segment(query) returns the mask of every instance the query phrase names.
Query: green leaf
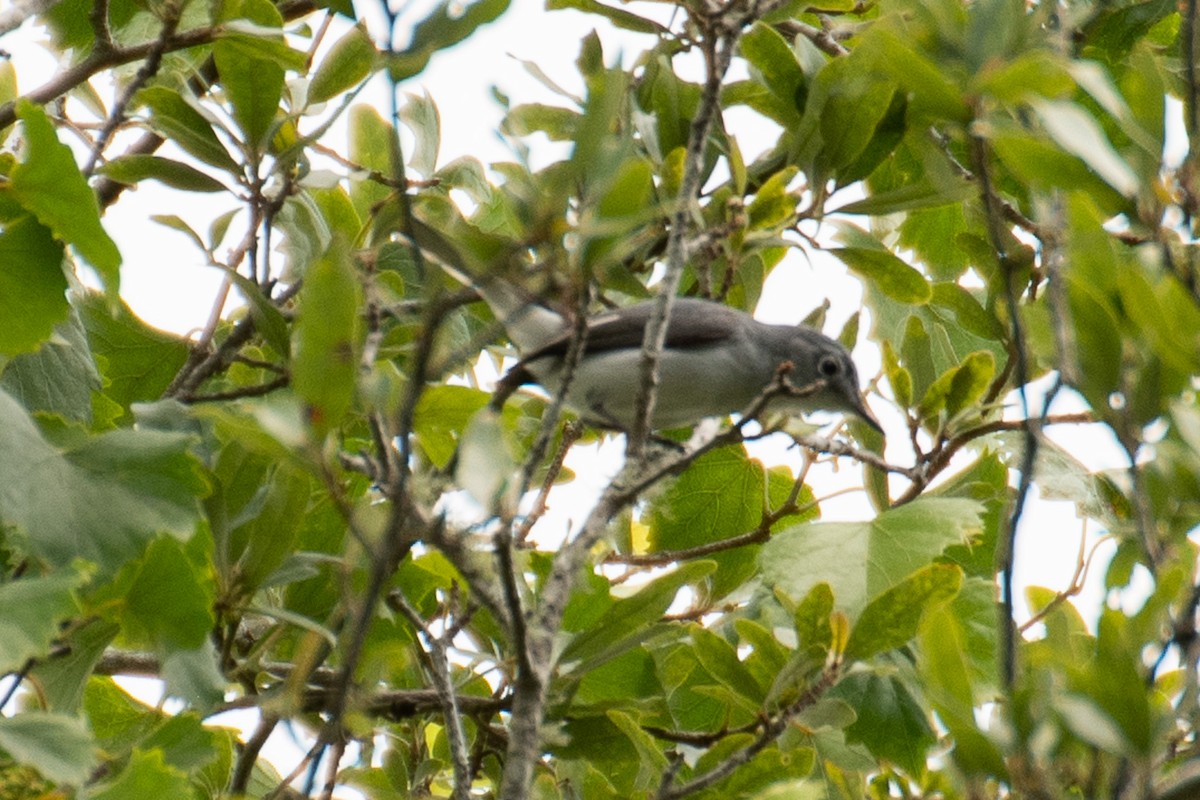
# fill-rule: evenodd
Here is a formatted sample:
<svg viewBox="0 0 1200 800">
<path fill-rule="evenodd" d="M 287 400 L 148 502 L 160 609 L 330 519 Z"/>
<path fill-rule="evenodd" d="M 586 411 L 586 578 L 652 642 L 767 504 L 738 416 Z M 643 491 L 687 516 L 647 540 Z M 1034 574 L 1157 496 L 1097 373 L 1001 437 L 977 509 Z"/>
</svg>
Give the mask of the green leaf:
<svg viewBox="0 0 1200 800">
<path fill-rule="evenodd" d="M 358 85 L 371 74 L 378 60 L 378 53 L 364 23 L 359 22 L 335 43 L 316 71 L 308 88 L 308 100 L 310 104 L 322 103 Z"/>
<path fill-rule="evenodd" d="M 956 180 L 947 186 L 926 181 L 910 183 L 888 191 L 873 193 L 862 199 L 853 201 L 837 207 L 826 213 L 879 216 L 902 212 L 929 209 L 939 209 L 975 197 L 978 193 L 977 187 L 966 180 Z"/>
<path fill-rule="evenodd" d="M 884 340 L 882 349 L 884 370 L 896 401 L 903 409 L 911 406 L 913 401 L 911 373 L 899 363 L 899 359 L 890 341 Z"/>
<path fill-rule="evenodd" d="M 252 9 L 247 17 L 230 19 L 222 24 L 218 31 L 218 40 L 225 43 L 233 50 L 252 60 L 269 62 L 285 70 L 301 73 L 308 71 L 308 55 L 287 45 L 286 39 L 281 37 L 281 29 L 271 14 L 260 6 Z M 251 20 L 248 16 L 258 16 L 258 21 Z M 244 13 L 247 8 L 243 5 L 239 13 Z"/>
<path fill-rule="evenodd" d="M 1121 388 L 1122 340 L 1118 318 L 1107 297 L 1099 292 L 1094 282 L 1087 281 L 1086 277 L 1069 274 L 1067 280 L 1070 316 L 1074 333 L 1074 348 L 1078 363 L 1079 384 L 1076 388 L 1085 396 L 1095 410 L 1107 409 L 1110 395 Z"/>
<path fill-rule="evenodd" d="M 606 715 L 573 719 L 559 727 L 559 744 L 550 748 L 558 763 L 577 765 L 572 783 L 580 790 L 580 797 L 615 799 L 641 796 L 639 789 L 648 789 L 665 765 L 661 751 L 652 756 L 653 743 L 649 736 L 634 724 L 618 725 L 612 717 L 628 715 Z"/>
<path fill-rule="evenodd" d="M 226 191 L 226 187 L 216 179 L 187 164 L 159 156 L 131 154 L 118 157 L 102 165 L 97 172 L 117 182 L 131 186 L 147 180 L 156 180 L 169 187 L 185 191 L 210 193 Z"/>
<path fill-rule="evenodd" d="M 802 110 L 797 104 L 800 92 L 805 82 L 805 76 L 795 53 L 784 38 L 771 26 L 758 20 L 739 40 L 738 45 L 741 54 L 758 73 L 769 90 L 780 102 L 779 107 L 785 110 L 786 118 L 792 119 L 793 124 L 798 124 Z"/>
<path fill-rule="evenodd" d="M 432 177 L 435 172 L 441 134 L 438 109 L 427 92 L 421 95 L 409 93 L 400 113 L 401 120 L 412 133 L 414 142 L 409 159 L 409 166 L 423 177 Z"/>
<path fill-rule="evenodd" d="M 614 602 L 601 619 L 587 629 L 577 634 L 565 648 L 560 659 L 564 672 L 577 673 L 590 669 L 637 644 L 645 634 L 645 629 L 662 617 L 682 587 L 700 580 L 714 570 L 712 561 L 694 561 L 686 563 L 642 588 L 634 595 Z"/>
<path fill-rule="evenodd" d="M 691 630 L 692 642 L 698 659 L 711 676 L 727 689 L 732 697 L 740 701 L 744 707 L 752 712 L 758 708 L 764 698 L 766 686 L 759 684 L 755 677 L 741 660 L 735 647 L 720 636 L 700 626 L 693 626 Z"/>
<path fill-rule="evenodd" d="M 921 304 L 928 302 L 932 295 L 930 284 L 920 272 L 886 250 L 858 247 L 845 247 L 829 251 L 891 298 L 902 303 Z"/>
<path fill-rule="evenodd" d="M 965 541 L 979 532 L 982 506 L 976 501 L 959 498 L 921 497 L 911 503 L 884 511 L 870 522 L 831 522 L 802 524 L 780 532 L 764 545 L 759 555 L 760 566 L 767 584 L 783 591 L 792 597 L 803 597 L 818 583 L 828 583 L 839 605 L 853 617 L 862 610 L 870 599 L 897 585 L 914 572 L 926 566 L 948 546 Z"/>
<path fill-rule="evenodd" d="M 975 83 L 979 91 L 989 93 L 1007 103 L 1015 104 L 1026 100 L 1029 96 L 1055 98 L 1067 97 L 1076 87 L 1064 58 L 1058 54 L 1045 49 L 1036 49 L 1019 55 L 998 67 L 984 71 L 976 77 Z"/>
<path fill-rule="evenodd" d="M 1137 193 L 1140 182 L 1137 175 L 1115 149 L 1094 117 L 1074 102 L 1042 100 L 1031 104 L 1052 139 L 1065 151 L 1079 157 L 1106 182 L 1124 196 L 1131 197 Z"/>
<path fill-rule="evenodd" d="M 210 639 L 206 639 L 200 647 L 188 650 L 176 649 L 169 651 L 163 661 L 162 674 L 168 696 L 182 699 L 192 708 L 205 712 L 210 711 L 223 701 L 228 686 L 219 666 L 217 653 Z"/>
<path fill-rule="evenodd" d="M 235 577 L 239 589 L 250 597 L 284 561 L 293 550 L 313 490 L 308 476 L 285 464 L 277 464 L 257 478 L 257 491 L 232 522 L 239 523 L 229 533 L 229 553 L 236 561 Z M 239 471 L 229 476 L 232 482 L 256 473 Z"/>
<path fill-rule="evenodd" d="M 932 208 L 915 209 L 907 213 L 900 227 L 900 236 L 897 249 L 912 250 L 918 261 L 926 266 L 933 278 L 943 282 L 934 284 L 934 297 L 932 302 L 937 302 L 938 286 L 951 286 L 971 296 L 955 282 L 967 269 L 971 263 L 969 255 L 957 244 L 957 237 L 969 229 L 966 217 L 967 204 L 955 203 Z"/>
<path fill-rule="evenodd" d="M 278 248 L 287 257 L 283 273 L 287 280 L 305 276 L 311 264 L 326 254 L 332 245 L 335 234 L 324 215 L 325 211 L 313 192 L 299 192 L 289 197 L 275 218 L 275 224 L 286 236 Z M 356 241 L 341 234 L 346 242 Z M 255 294 L 262 296 L 262 291 L 258 290 Z"/>
<path fill-rule="evenodd" d="M 0 354 L 15 354 L 33 351 L 51 335 L 55 325 L 66 319 L 69 308 L 66 297 L 67 281 L 62 269 L 63 248 L 54 238 L 50 229 L 42 225 L 32 216 L 25 216 L 5 223 L 0 233 L 0 318 L 5 321 L 0 327 Z"/>
<path fill-rule="evenodd" d="M 16 107 L 17 115 L 23 124 L 25 145 L 24 160 L 12 169 L 9 186 L 12 196 L 60 240 L 74 248 L 98 273 L 111 299 L 115 297 L 119 287 L 121 256 L 115 244 L 101 225 L 97 199 L 79 169 L 69 148 L 58 140 L 53 126 L 43 108 L 27 100 L 18 100 Z M 33 248 L 42 261 L 42 269 L 47 269 L 48 246 L 43 241 Z M 26 246 L 34 245 L 34 239 L 25 238 Z"/>
<path fill-rule="evenodd" d="M 838 169 L 838 187 L 844 187 L 862 180 L 867 177 L 888 158 L 902 141 L 907 131 L 907 113 L 908 105 L 907 96 L 903 91 L 894 90 L 882 116 L 878 118 L 870 138 L 853 159 Z"/>
<path fill-rule="evenodd" d="M 927 613 L 922 622 L 920 636 L 920 674 L 924 691 L 940 720 L 948 729 L 954 742 L 953 756 L 956 765 L 968 775 L 1004 776 L 1008 773 L 1000 750 L 978 727 L 975 721 L 976 692 L 971 682 L 972 653 L 968 651 L 968 637 L 959 622 L 952 606 L 942 606 Z M 992 602 L 991 626 L 994 630 L 995 608 Z"/>
<path fill-rule="evenodd" d="M 845 700 L 855 711 L 858 719 L 846 729 L 846 738 L 849 743 L 861 742 L 878 758 L 893 762 L 912 775 L 920 775 L 925 771 L 927 751 L 937 741 L 927 714 L 905 686 L 896 676 L 879 675 L 868 672 L 859 672 L 847 676 L 830 692 L 830 696 Z"/>
<path fill-rule="evenodd" d="M 141 90 L 136 96 L 136 100 L 151 110 L 151 126 L 186 152 L 204 163 L 236 176 L 240 174 L 241 168 L 218 138 L 210 122 L 176 91 L 164 86 L 152 86 Z"/>
<path fill-rule="evenodd" d="M 901 130 L 903 125 L 903 93 L 896 92 L 896 85 L 881 79 L 861 81 L 862 59 L 852 55 L 846 58 L 833 60 L 819 73 L 818 80 L 828 83 L 828 94 L 819 115 L 819 123 L 822 139 L 821 161 L 828 170 L 840 171 L 854 163 L 864 152 L 878 128 L 885 126 L 890 111 L 894 113 L 893 104 L 898 102 Z M 840 180 L 839 186 L 853 181 L 853 176 L 847 176 L 850 181 Z"/>
<path fill-rule="evenodd" d="M 1022 47 L 1026 16 L 1022 0 L 982 0 L 970 6 L 967 20 L 965 53 L 967 68 L 974 72 L 982 71 L 992 64 L 1017 51 Z"/>
<path fill-rule="evenodd" d="M 489 408 L 475 415 L 464 429 L 460 445 L 456 473 L 457 482 L 480 506 L 489 511 L 509 505 L 513 502 L 509 489 L 513 488 L 517 465 L 513 450 L 507 438 L 498 413 Z"/>
<path fill-rule="evenodd" d="M 190 775 L 194 775 L 217 758 L 220 733 L 205 727 L 200 716 L 192 711 L 168 716 L 148 737 L 141 742 L 141 748 L 147 751 L 159 750 L 162 754 L 164 762 Z"/>
<path fill-rule="evenodd" d="M 945 310 L 953 315 L 953 322 L 966 331 L 978 337 L 995 341 L 1004 341 L 1007 335 L 994 313 L 987 311 L 973 294 L 959 284 L 949 281 L 933 283 L 933 293 L 930 303 L 937 311 Z"/>
<path fill-rule="evenodd" d="M 423 71 L 434 53 L 458 43 L 470 36 L 480 26 L 494 20 L 508 8 L 510 0 L 476 0 L 468 5 L 443 0 L 432 13 L 414 26 L 409 46 L 403 50 L 389 54 L 386 58 L 390 79 L 398 83 L 416 75 Z"/>
<path fill-rule="evenodd" d="M 783 503 L 792 482 L 771 480 L 768 496 L 768 474 L 759 461 L 750 458 L 742 447 L 727 447 L 715 450 L 700 457 L 675 481 L 651 500 L 648 515 L 650 552 L 688 549 L 748 533 L 757 528 L 764 512 L 763 502 Z M 720 598 L 737 588 L 754 573 L 759 544 L 748 545 L 705 556 L 717 563 L 718 567 L 707 595 L 709 599 Z M 811 490 L 805 490 L 798 503 L 812 502 Z"/>
<path fill-rule="evenodd" d="M 211 574 L 192 563 L 180 541 L 167 537 L 160 537 L 150 543 L 142 557 L 125 567 L 111 585 L 101 590 L 98 597 L 106 601 L 108 612 L 121 624 L 124 638 L 142 647 L 153 646 L 166 650 L 197 648 L 205 639 L 215 623 L 212 608 L 215 591 Z"/>
<path fill-rule="evenodd" d="M 604 18 L 620 29 L 656 35 L 670 35 L 669 30 L 656 21 L 637 15 L 625 10 L 607 5 L 596 0 L 546 0 L 545 6 L 548 11 L 567 9 L 575 9 L 587 14 Z"/>
<path fill-rule="evenodd" d="M 1053 710 L 1061 717 L 1067 728 L 1082 740 L 1103 751 L 1114 753 L 1126 753 L 1130 752 L 1118 723 L 1097 704 L 1087 697 L 1068 693 L 1058 693 L 1051 698 Z"/>
<path fill-rule="evenodd" d="M 625 652 L 586 670 L 580 678 L 578 688 L 572 695 L 572 706 L 588 711 L 617 707 L 628 707 L 632 698 L 646 716 L 669 722 L 670 718 L 662 684 L 657 678 L 655 661 L 645 646 L 633 646 Z"/>
<path fill-rule="evenodd" d="M 990 351 L 980 351 L 970 355 L 956 370 L 946 395 L 946 410 L 949 417 L 953 418 L 979 401 L 990 385 L 995 373 L 995 358 Z"/>
<path fill-rule="evenodd" d="M 372 106 L 357 104 L 350 109 L 349 118 L 350 159 L 366 169 L 375 171 L 383 175 L 391 175 L 393 171 L 391 137 L 395 135 L 391 125 Z M 367 178 L 352 178 L 350 185 L 350 196 L 356 211 L 361 219 L 370 219 L 377 211 L 376 207 L 392 194 L 390 188 Z"/>
<path fill-rule="evenodd" d="M 118 419 L 121 424 L 132 423 L 131 404 L 158 400 L 187 359 L 190 347 L 185 339 L 153 329 L 138 318 L 124 302 L 119 303 L 114 314 L 95 293 L 87 293 L 78 300 L 78 307 L 93 351 L 103 359 L 104 395 L 120 405 L 124 414 Z"/>
<path fill-rule="evenodd" d="M 947 418 L 952 419 L 979 400 L 990 385 L 995 372 L 995 358 L 990 351 L 979 351 L 969 355 L 962 363 L 943 373 L 927 390 L 918 407 L 918 414 L 924 419 L 933 418 L 944 410 Z"/>
<path fill-rule="evenodd" d="M 88 337 L 79 316 L 72 312 L 66 323 L 57 326 L 51 339 L 35 352 L 18 355 L 9 362 L 0 376 L 0 388 L 16 398 L 28 412 L 43 412 L 57 415 L 68 421 L 90 424 L 93 420 L 92 407 L 92 393 L 101 389 L 101 378 L 89 348 Z M 97 294 L 97 302 L 107 305 Z"/>
<path fill-rule="evenodd" d="M 0 104 L 4 104 L 15 101 L 19 95 L 16 70 L 12 58 L 0 63 Z"/>
<path fill-rule="evenodd" d="M 940 607 L 957 594 L 962 584 L 962 571 L 954 564 L 930 564 L 871 600 L 863 610 L 852 630 L 845 652 L 846 663 L 866 660 L 879 653 L 903 646 L 915 637 L 921 620 L 926 611 Z"/>
<path fill-rule="evenodd" d="M 60 633 L 60 623 L 78 612 L 75 591 L 85 582 L 85 575 L 78 572 L 60 571 L 44 577 L 27 577 L 0 585 L 0 606 L 6 610 L 0 621 L 0 670 L 6 673 L 20 670 L 28 660 L 47 654 Z"/>
<path fill-rule="evenodd" d="M 362 289 L 347 247 L 343 241 L 337 238 L 325 254 L 309 268 L 300 296 L 293 343 L 292 384 L 296 392 L 307 404 L 311 424 L 319 438 L 336 427 L 349 409 L 353 400 L 359 364 L 358 353 L 361 335 L 360 310 L 362 302 Z"/>
<path fill-rule="evenodd" d="M 874 26 L 868 30 L 855 48 L 874 57 L 874 66 L 910 92 L 910 101 L 915 128 L 922 119 L 958 121 L 964 123 L 970 120 L 972 113 L 957 82 L 929 58 L 913 47 L 915 43 L 903 41 L 896 32 L 883 26 Z"/>
<path fill-rule="evenodd" d="M 161 722 L 162 715 L 133 698 L 116 684 L 112 677 L 95 675 L 85 688 L 84 707 L 87 718 L 97 743 L 106 752 L 127 752 L 156 725 Z"/>
<path fill-rule="evenodd" d="M 86 623 L 75 627 L 63 640 L 66 652 L 37 663 L 29 678 L 37 684 L 39 697 L 44 698 L 47 710 L 71 714 L 77 713 L 82 703 L 86 686 L 91 677 L 96 664 L 119 631 L 119 626 L 94 618 Z"/>
<path fill-rule="evenodd" d="M 273 303 L 259 284 L 234 270 L 222 267 L 223 272 L 237 288 L 250 307 L 250 312 L 257 330 L 271 347 L 280 355 L 285 357 L 289 354 L 290 346 L 288 324 L 278 306 Z"/>
<path fill-rule="evenodd" d="M 274 5 L 267 0 L 224 0 L 219 5 L 218 21 L 227 22 L 244 19 L 271 31 L 266 35 L 255 37 L 223 35 L 213 43 L 213 54 L 222 86 L 231 105 L 234 118 L 245 135 L 247 144 L 256 151 L 264 146 L 278 113 L 284 85 L 284 69 L 274 59 L 262 57 L 264 50 L 282 41 L 282 18 Z"/>
<path fill-rule="evenodd" d="M 568 142 L 575 138 L 581 117 L 578 111 L 572 109 L 537 103 L 516 105 L 507 112 L 502 123 L 502 129 L 506 134 L 516 137 L 525 137 L 537 132 L 544 133 L 551 141 Z"/>
<path fill-rule="evenodd" d="M 834 611 L 835 598 L 829 584 L 825 583 L 815 584 L 796 608 L 794 615 L 794 625 L 797 635 L 797 653 L 803 653 L 805 657 L 823 663 L 833 644 L 834 634 L 831 621 L 831 615 Z"/>
<path fill-rule="evenodd" d="M 106 572 L 115 571 L 162 531 L 180 538 L 191 537 L 197 517 L 197 499 L 207 488 L 194 459 L 187 452 L 190 436 L 150 431 L 117 430 L 62 448 L 49 443 L 20 406 L 6 393 L 0 392 L 0 469 L 0 519 L 21 528 L 34 554 L 52 564 L 62 566 L 79 557 L 96 562 Z"/>
<path fill-rule="evenodd" d="M 97 752 L 91 735 L 82 719 L 58 713 L 25 712 L 9 717 L 0 717 L 0 747 L 16 761 L 34 767 L 47 779 L 59 783 L 81 785 L 88 780 L 98 763 Z"/>
<path fill-rule="evenodd" d="M 146 751 L 136 747 L 122 770 L 113 778 L 89 791 L 87 800 L 153 800 L 157 798 L 182 798 L 194 795 L 185 772 L 166 763 L 161 750 Z"/>
<path fill-rule="evenodd" d="M 459 439 L 469 422 L 479 410 L 487 405 L 490 396 L 485 392 L 468 387 L 449 385 L 432 386 L 422 394 L 415 411 L 413 426 L 421 452 L 440 470 L 447 465 L 457 449 Z"/>
</svg>

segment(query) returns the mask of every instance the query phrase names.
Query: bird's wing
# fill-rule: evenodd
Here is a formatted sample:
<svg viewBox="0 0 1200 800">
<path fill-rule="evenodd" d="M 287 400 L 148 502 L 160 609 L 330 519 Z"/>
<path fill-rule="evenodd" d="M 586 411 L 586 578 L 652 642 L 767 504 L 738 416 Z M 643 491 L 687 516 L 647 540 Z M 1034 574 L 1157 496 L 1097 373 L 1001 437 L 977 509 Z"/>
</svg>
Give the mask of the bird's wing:
<svg viewBox="0 0 1200 800">
<path fill-rule="evenodd" d="M 727 339 L 733 334 L 742 320 L 744 313 L 718 303 L 688 298 L 679 298 L 676 302 L 667 327 L 665 346 L 676 349 L 685 349 L 702 346 Z M 646 326 L 654 314 L 654 302 L 649 301 L 599 314 L 589 320 L 586 344 L 586 351 L 593 354 L 625 349 L 636 349 L 642 346 Z M 570 335 L 564 335 L 523 356 L 520 363 L 527 363 L 546 357 L 562 357 L 568 352 L 571 339 Z"/>
</svg>

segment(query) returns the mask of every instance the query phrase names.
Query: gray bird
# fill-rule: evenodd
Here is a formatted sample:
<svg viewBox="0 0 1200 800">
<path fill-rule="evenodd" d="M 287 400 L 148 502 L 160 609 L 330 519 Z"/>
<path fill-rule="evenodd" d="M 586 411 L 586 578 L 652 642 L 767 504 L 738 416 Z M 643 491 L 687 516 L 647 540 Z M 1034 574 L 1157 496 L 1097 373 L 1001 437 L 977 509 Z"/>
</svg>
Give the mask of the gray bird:
<svg viewBox="0 0 1200 800">
<path fill-rule="evenodd" d="M 819 388 L 799 394 L 782 392 L 770 399 L 765 412 L 797 415 L 819 410 L 853 413 L 882 434 L 882 428 L 861 396 L 856 368 L 846 347 L 810 327 L 764 324 L 745 312 L 705 299 L 677 298 L 671 311 L 659 366 L 658 387 L 651 429 L 670 429 L 745 410 L 769 387 L 783 364 L 791 365 L 784 378 L 796 390 Z M 645 329 L 654 312 L 653 300 L 593 315 L 587 321 L 585 348 L 570 381 L 566 401 L 589 425 L 626 431 L 633 428 L 641 382 L 641 351 Z M 497 396 L 501 402 L 519 386 L 534 383 L 554 393 L 560 385 L 565 358 L 570 348 L 571 326 L 563 316 L 530 300 L 525 294 L 499 279 L 478 280 L 450 268 L 451 275 L 477 288 L 518 349 L 521 359 L 502 379 Z"/>
</svg>

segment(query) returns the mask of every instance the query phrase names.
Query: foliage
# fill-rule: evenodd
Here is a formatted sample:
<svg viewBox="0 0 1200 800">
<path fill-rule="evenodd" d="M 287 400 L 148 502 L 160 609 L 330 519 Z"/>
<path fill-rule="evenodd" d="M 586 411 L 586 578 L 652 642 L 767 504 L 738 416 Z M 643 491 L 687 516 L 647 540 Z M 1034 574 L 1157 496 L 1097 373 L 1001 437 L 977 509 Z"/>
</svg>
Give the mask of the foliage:
<svg viewBox="0 0 1200 800">
<path fill-rule="evenodd" d="M 512 162 L 440 161 L 437 97 L 399 94 L 434 61 L 507 10 L 507 0 L 438 4 L 416 23 L 386 12 L 389 30 L 373 29 L 345 2 L 61 0 L 36 18 L 68 65 L 42 86 L 17 88 L 13 64 L 0 64 L 0 634 L 0 775 L 41 796 L 104 798 L 279 796 L 288 780 L 317 796 L 351 785 L 370 798 L 991 797 L 1185 798 L 1197 791 L 1196 517 L 1200 511 L 1200 273 L 1194 233 L 1200 193 L 1196 4 L 908 0 L 613 4 L 591 0 L 550 0 L 626 32 L 641 50 L 625 70 L 601 33 L 580 42 L 576 96 L 537 70 L 559 103 L 505 105 Z M 471 369 L 504 339 L 487 310 L 438 266 L 520 282 L 571 309 L 589 292 L 615 305 L 674 290 L 753 310 L 767 278 L 792 251 L 832 253 L 863 283 L 864 345 L 882 356 L 871 402 L 888 410 L 889 445 L 855 421 L 832 439 L 763 421 L 762 434 L 796 439 L 799 468 L 766 467 L 746 450 L 747 419 L 672 448 L 631 432 L 625 467 L 570 531 L 555 530 L 544 509 L 571 489 L 563 453 L 596 437 L 558 424 L 555 403 L 519 394 L 495 414 Z M 209 327 L 190 338 L 153 330 L 121 301 L 122 254 L 104 211 L 152 180 L 165 187 L 158 217 L 227 277 Z M 1034 619 L 1014 618 L 1014 540 L 1056 536 L 1021 514 L 1033 490 L 1073 504 L 1117 542 L 1102 608 L 1075 608 L 1065 592 L 1030 589 Z M 1045 436 L 1050 425 L 1084 426 L 1119 443 L 1126 467 L 1092 472 Z M 809 468 L 839 460 L 839 488 L 865 487 L 861 521 L 821 521 Z M 170 715 L 130 697 L 113 676 L 157 676 L 180 710 Z M 267 735 L 288 724 L 307 738 L 291 764 L 262 757 Z M 221 198 L 227 211 L 197 231 L 179 213 L 199 193 Z M 232 708 L 254 710 L 258 728 L 243 741 L 209 719 Z M 567 146 L 562 159 L 534 168 L 528 150 L 539 135 Z M 387 114 L 359 99 L 370 83 L 408 100 Z M 1082 410 L 1053 415 L 1050 402 L 1071 393 Z M 770 136 L 762 152 L 748 151 L 749 130 Z M 75 277 L 86 264 L 98 289 Z M 858 314 L 841 334 L 858 339 Z"/>
</svg>

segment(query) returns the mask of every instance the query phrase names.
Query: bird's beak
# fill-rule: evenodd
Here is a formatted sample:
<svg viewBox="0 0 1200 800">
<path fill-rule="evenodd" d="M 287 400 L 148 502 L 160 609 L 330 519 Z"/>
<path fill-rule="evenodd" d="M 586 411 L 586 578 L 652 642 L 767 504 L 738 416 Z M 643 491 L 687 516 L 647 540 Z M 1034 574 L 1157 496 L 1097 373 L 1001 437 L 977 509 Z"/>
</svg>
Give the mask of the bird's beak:
<svg viewBox="0 0 1200 800">
<path fill-rule="evenodd" d="M 852 411 L 868 425 L 882 435 L 886 436 L 883 428 L 873 413 L 867 405 L 861 394 L 855 392 L 852 401 Z"/>
</svg>

